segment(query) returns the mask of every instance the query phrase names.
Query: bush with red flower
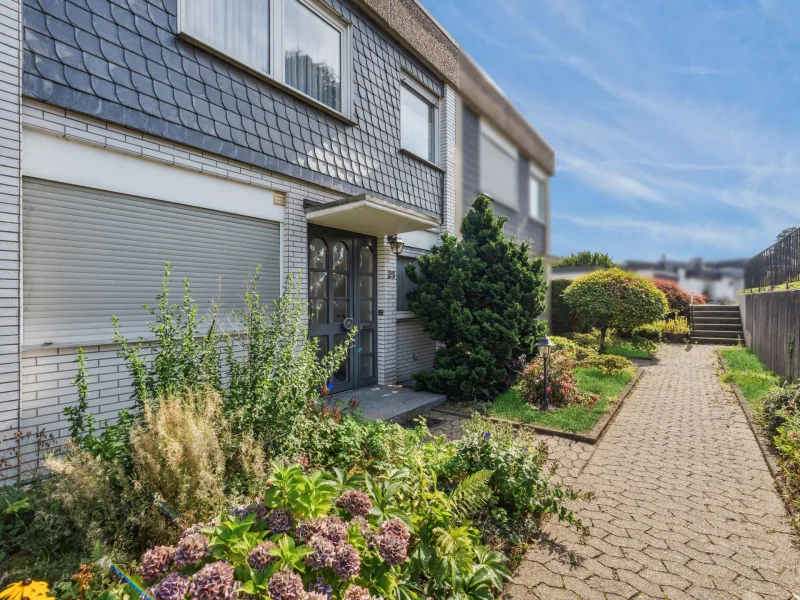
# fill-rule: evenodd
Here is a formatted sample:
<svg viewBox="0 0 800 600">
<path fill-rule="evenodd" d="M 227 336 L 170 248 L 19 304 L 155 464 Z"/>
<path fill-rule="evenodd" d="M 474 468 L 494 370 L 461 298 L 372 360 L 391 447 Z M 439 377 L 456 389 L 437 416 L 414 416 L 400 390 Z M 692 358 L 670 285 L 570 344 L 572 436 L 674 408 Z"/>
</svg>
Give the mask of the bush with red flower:
<svg viewBox="0 0 800 600">
<path fill-rule="evenodd" d="M 656 287 L 666 296 L 670 311 L 677 311 L 682 315 L 686 316 L 692 301 L 692 294 L 681 288 L 675 281 L 662 278 L 653 278 L 652 280 Z M 693 301 L 695 305 L 701 305 L 706 304 L 706 297 L 695 293 Z"/>
<path fill-rule="evenodd" d="M 578 386 L 573 371 L 576 365 L 573 353 L 566 351 L 561 351 L 552 354 L 548 362 L 548 403 L 555 407 L 565 406 L 578 403 L 579 399 Z M 537 356 L 523 371 L 520 377 L 518 388 L 524 400 L 534 406 L 539 406 L 543 402 L 544 378 L 543 359 Z"/>
</svg>

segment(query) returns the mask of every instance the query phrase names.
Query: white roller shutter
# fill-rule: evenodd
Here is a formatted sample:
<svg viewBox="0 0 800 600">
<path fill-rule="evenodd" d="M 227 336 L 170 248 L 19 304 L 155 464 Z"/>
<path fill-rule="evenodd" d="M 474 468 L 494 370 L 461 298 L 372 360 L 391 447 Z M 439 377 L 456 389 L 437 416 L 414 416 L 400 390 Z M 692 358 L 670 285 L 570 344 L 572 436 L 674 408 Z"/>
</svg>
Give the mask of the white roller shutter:
<svg viewBox="0 0 800 600">
<path fill-rule="evenodd" d="M 225 310 L 244 307 L 244 290 L 257 265 L 262 266 L 259 288 L 263 301 L 269 303 L 280 294 L 280 239 L 278 223 L 193 207 L 27 178 L 23 185 L 23 346 L 102 344 L 112 341 L 111 316 L 119 317 L 122 332 L 131 340 L 151 336 L 145 324 L 151 319 L 142 304 L 156 305 L 165 263 L 170 261 L 173 281 L 169 288 L 173 302 L 180 302 L 184 276 L 189 279 L 193 298 L 205 311 L 213 300 L 221 299 Z"/>
</svg>

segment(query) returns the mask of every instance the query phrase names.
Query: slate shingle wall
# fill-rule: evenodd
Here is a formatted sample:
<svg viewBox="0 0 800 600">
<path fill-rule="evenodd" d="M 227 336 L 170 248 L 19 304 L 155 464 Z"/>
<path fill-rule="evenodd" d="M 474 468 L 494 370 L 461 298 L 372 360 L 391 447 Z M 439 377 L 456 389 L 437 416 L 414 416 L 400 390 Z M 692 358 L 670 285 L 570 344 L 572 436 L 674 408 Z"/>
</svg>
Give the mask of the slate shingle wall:
<svg viewBox="0 0 800 600">
<path fill-rule="evenodd" d="M 443 95 L 443 84 L 380 32 L 374 24 L 345 1 L 326 1 L 353 24 L 353 101 L 356 126 L 352 126 L 177 37 L 177 0 L 24 0 L 24 66 L 23 91 L 26 96 L 325 187 L 347 194 L 368 193 L 408 204 L 441 217 L 444 174 L 399 152 L 400 68 L 407 68 L 439 95 Z"/>
</svg>

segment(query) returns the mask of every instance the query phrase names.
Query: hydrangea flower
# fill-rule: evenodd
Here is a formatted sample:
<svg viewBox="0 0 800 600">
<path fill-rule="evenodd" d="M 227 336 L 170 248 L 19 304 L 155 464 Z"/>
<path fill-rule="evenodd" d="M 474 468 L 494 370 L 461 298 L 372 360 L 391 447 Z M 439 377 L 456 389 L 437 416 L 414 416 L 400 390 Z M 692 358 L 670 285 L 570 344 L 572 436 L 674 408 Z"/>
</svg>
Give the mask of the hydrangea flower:
<svg viewBox="0 0 800 600">
<path fill-rule="evenodd" d="M 368 547 L 373 548 L 377 540 L 378 534 L 370 525 L 368 521 L 363 517 L 354 517 L 349 523 L 358 525 L 361 536 L 367 541 Z"/>
<path fill-rule="evenodd" d="M 240 519 L 244 519 L 251 514 L 256 514 L 256 521 L 262 521 L 266 519 L 268 515 L 267 509 L 262 502 L 255 502 L 248 505 L 240 505 L 230 510 L 229 515 Z"/>
<path fill-rule="evenodd" d="M 176 548 L 172 546 L 157 546 L 147 551 L 142 558 L 140 569 L 140 574 L 145 581 L 153 581 L 159 578 L 165 574 L 172 568 L 176 555 Z"/>
<path fill-rule="evenodd" d="M 368 590 L 364 588 L 357 585 L 352 585 L 348 587 L 343 596 L 343 600 L 371 600 L 371 596 Z"/>
<path fill-rule="evenodd" d="M 343 581 L 359 574 L 361 564 L 360 557 L 356 548 L 349 544 L 343 544 L 337 548 L 332 561 L 331 567 L 335 574 Z"/>
<path fill-rule="evenodd" d="M 407 553 L 408 541 L 398 536 L 387 534 L 381 534 L 377 540 L 377 545 L 380 556 L 391 566 L 397 566 L 405 562 L 408 558 Z"/>
<path fill-rule="evenodd" d="M 273 549 L 278 548 L 276 544 L 270 541 L 265 541 L 252 549 L 247 558 L 247 561 L 250 567 L 258 571 L 264 571 L 278 559 L 278 558 L 268 553 Z"/>
<path fill-rule="evenodd" d="M 204 566 L 194 576 L 191 583 L 189 592 L 191 600 L 225 600 L 234 599 L 236 592 L 236 583 L 234 579 L 234 567 L 223 561 L 218 561 Z"/>
<path fill-rule="evenodd" d="M 347 524 L 338 517 L 334 515 L 329 515 L 322 523 L 319 529 L 320 534 L 335 544 L 346 542 L 348 538 Z"/>
<path fill-rule="evenodd" d="M 388 535 L 400 538 L 407 542 L 410 538 L 410 532 L 406 524 L 401 520 L 397 518 L 393 518 L 382 523 L 379 530 L 381 535 Z"/>
<path fill-rule="evenodd" d="M 335 551 L 335 546 L 330 540 L 320 535 L 315 535 L 308 542 L 309 547 L 314 551 L 305 557 L 305 564 L 313 570 L 318 570 L 326 567 L 330 567 L 332 563 Z"/>
<path fill-rule="evenodd" d="M 190 582 L 189 577 L 177 572 L 172 572 L 157 585 L 148 589 L 146 594 L 155 600 L 182 600 L 186 595 L 190 586 Z"/>
<path fill-rule="evenodd" d="M 372 508 L 372 504 L 368 495 L 363 492 L 355 490 L 347 490 L 336 500 L 336 505 L 346 511 L 354 517 L 364 517 L 369 514 Z"/>
<path fill-rule="evenodd" d="M 313 536 L 319 532 L 322 525 L 323 519 L 315 518 L 304 520 L 299 522 L 296 527 L 294 536 L 297 541 L 304 544 Z"/>
<path fill-rule="evenodd" d="M 178 567 L 182 567 L 194 564 L 198 564 L 210 555 L 208 548 L 209 541 L 208 537 L 201 533 L 193 533 L 183 537 L 178 542 L 176 554 L 176 563 Z"/>
<path fill-rule="evenodd" d="M 268 584 L 269 597 L 273 600 L 304 600 L 306 593 L 303 587 L 303 582 L 299 575 L 288 569 L 283 569 L 273 575 Z"/>
<path fill-rule="evenodd" d="M 294 518 L 289 510 L 281 509 L 276 509 L 269 514 L 268 520 L 270 532 L 274 534 L 290 532 L 294 524 Z"/>
</svg>

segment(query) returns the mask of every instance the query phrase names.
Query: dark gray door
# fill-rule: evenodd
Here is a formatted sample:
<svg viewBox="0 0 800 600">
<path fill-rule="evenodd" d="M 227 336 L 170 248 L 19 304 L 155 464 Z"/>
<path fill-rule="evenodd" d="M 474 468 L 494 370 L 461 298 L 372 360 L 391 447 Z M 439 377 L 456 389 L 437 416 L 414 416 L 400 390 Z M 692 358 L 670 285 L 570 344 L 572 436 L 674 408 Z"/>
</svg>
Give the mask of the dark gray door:
<svg viewBox="0 0 800 600">
<path fill-rule="evenodd" d="M 349 232 L 309 227 L 308 239 L 309 261 L 309 336 L 317 338 L 320 356 L 324 356 L 331 348 L 346 341 L 349 331 L 354 328 L 358 329 L 354 344 L 349 350 L 347 359 L 339 368 L 329 383 L 330 390 L 335 393 L 377 383 L 376 349 L 377 345 L 376 332 L 377 261 L 376 252 L 376 239 Z"/>
</svg>

